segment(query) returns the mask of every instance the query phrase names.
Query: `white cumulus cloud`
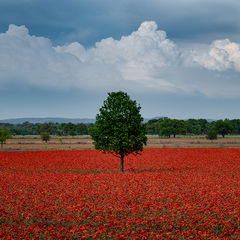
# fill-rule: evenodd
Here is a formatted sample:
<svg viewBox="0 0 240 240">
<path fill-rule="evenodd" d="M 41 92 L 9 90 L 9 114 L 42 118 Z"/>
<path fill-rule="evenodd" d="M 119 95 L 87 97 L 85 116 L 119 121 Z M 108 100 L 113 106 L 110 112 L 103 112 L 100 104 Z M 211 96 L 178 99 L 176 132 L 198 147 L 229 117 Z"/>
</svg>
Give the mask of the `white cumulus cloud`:
<svg viewBox="0 0 240 240">
<path fill-rule="evenodd" d="M 207 69 L 211 70 L 224 71 L 230 69 L 240 72 L 240 44 L 235 43 L 230 41 L 229 39 L 224 39 L 226 40 L 217 40 L 212 43 L 208 48 L 200 51 L 196 50 L 191 53 L 188 57 L 189 57 L 188 61 L 192 61 L 192 62 L 200 65 Z"/>
<path fill-rule="evenodd" d="M 161 78 L 158 75 L 161 68 L 170 65 L 177 60 L 178 51 L 174 43 L 167 39 L 165 31 L 158 31 L 157 26 L 155 22 L 143 22 L 137 31 L 128 36 L 123 36 L 119 41 L 112 38 L 108 38 L 96 43 L 95 47 L 88 49 L 84 49 L 84 47 L 78 43 L 72 43 L 68 45 L 55 47 L 58 53 L 70 53 L 77 57 L 81 63 L 85 63 L 87 65 L 93 65 L 96 67 L 101 66 L 109 66 L 109 69 L 114 70 L 115 77 L 113 77 L 112 82 L 116 79 L 124 81 L 125 84 L 139 83 L 144 87 L 152 87 L 152 86 L 160 88 L 170 88 L 174 85 Z M 106 72 L 107 75 L 110 72 Z"/>
<path fill-rule="evenodd" d="M 127 36 L 123 36 L 119 41 L 111 38 L 104 39 L 96 43 L 94 47 L 86 48 L 77 42 L 62 46 L 53 46 L 49 39 L 30 35 L 28 29 L 24 26 L 10 25 L 8 31 L 0 34 L 0 87 L 8 87 L 13 84 L 51 88 L 72 89 L 70 88 L 115 90 L 122 89 L 127 90 L 165 92 L 179 94 L 193 94 L 200 93 L 209 96 L 237 96 L 240 89 L 239 79 L 240 65 L 240 45 L 229 40 L 216 40 L 211 45 L 201 48 L 196 47 L 191 51 L 179 47 L 172 41 L 168 39 L 165 31 L 158 30 L 156 22 L 143 22 L 136 31 Z"/>
</svg>

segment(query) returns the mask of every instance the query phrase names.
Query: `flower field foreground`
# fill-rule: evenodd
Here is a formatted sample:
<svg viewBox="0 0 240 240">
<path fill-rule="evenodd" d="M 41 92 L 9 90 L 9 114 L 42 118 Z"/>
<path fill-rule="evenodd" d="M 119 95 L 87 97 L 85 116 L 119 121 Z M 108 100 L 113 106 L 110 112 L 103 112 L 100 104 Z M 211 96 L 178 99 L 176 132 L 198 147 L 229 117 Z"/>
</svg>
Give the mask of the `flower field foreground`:
<svg viewBox="0 0 240 240">
<path fill-rule="evenodd" d="M 19 152 L 0 152 L 0 239 L 122 239 L 240 239 L 240 149 L 145 149 L 141 156 L 130 156 L 126 158 L 125 165 L 126 173 L 119 173 L 120 164 L 118 159 L 110 155 L 105 155 L 94 150 Z"/>
</svg>

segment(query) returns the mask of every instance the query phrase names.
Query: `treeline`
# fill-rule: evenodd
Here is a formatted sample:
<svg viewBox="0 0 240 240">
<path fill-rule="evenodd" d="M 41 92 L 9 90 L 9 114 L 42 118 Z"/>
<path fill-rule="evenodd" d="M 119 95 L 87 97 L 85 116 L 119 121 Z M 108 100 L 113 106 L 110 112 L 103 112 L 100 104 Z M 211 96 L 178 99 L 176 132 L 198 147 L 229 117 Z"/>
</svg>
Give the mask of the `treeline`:
<svg viewBox="0 0 240 240">
<path fill-rule="evenodd" d="M 161 118 L 159 119 L 154 119 L 147 122 L 147 128 L 148 134 L 156 134 L 160 136 L 171 137 L 171 136 L 176 137 L 176 135 L 206 135 L 210 133 L 214 133 L 224 136 L 229 134 L 236 135 L 240 134 L 240 119 L 236 119 L 230 120 L 229 119 L 213 121 L 208 121 L 205 119 L 195 119 L 181 120 L 166 118 Z"/>
<path fill-rule="evenodd" d="M 224 137 L 229 134 L 236 135 L 240 135 L 240 119 L 236 119 L 230 120 L 229 119 L 213 121 L 208 121 L 205 119 L 195 119 L 181 120 L 166 118 L 162 118 L 158 119 L 154 119 L 150 120 L 146 123 L 147 129 L 147 134 L 152 135 L 157 135 L 165 137 L 175 137 L 178 135 L 207 135 L 210 131 L 220 135 Z M 21 124 L 0 123 L 0 128 L 9 129 L 12 135 L 39 135 L 44 132 L 51 134 L 49 135 L 67 136 L 84 135 L 88 135 L 90 130 L 95 124 L 88 124 L 80 123 L 76 124 L 70 123 L 52 123 L 52 122 L 40 124 L 40 123 L 35 124 L 29 122 L 25 122 Z"/>
<path fill-rule="evenodd" d="M 0 123 L 0 128 L 7 129 L 9 129 L 12 135 L 39 135 L 44 132 L 46 132 L 52 135 L 65 136 L 86 135 L 90 134 L 89 133 L 89 129 L 94 125 L 92 124 L 86 124 L 80 123 L 76 124 L 70 123 L 60 123 L 62 124 L 56 123 L 52 123 L 52 122 L 40 124 L 41 123 L 36 123 L 36 124 L 28 122 L 23 122 L 25 123 L 19 124 Z"/>
</svg>

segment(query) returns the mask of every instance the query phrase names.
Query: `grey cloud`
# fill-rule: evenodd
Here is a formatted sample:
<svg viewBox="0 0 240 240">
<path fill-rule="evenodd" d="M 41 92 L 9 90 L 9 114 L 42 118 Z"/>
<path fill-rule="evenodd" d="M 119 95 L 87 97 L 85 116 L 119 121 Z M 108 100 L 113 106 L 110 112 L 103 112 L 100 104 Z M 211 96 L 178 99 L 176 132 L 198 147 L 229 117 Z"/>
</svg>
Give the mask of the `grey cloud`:
<svg viewBox="0 0 240 240">
<path fill-rule="evenodd" d="M 174 0 L 170 1 L 166 0 L 151 0 L 147 1 L 143 0 L 134 0 L 129 3 L 128 14 L 129 22 L 137 24 L 142 21 L 150 19 L 156 21 L 161 29 L 167 31 L 170 38 L 176 40 L 189 42 L 194 40 L 194 42 L 199 41 L 197 42 L 207 43 L 220 38 L 231 38 L 232 41 L 240 41 L 239 29 L 240 27 L 240 2 L 233 0 L 226 1 L 222 0 L 218 1 L 212 0 L 196 0 L 192 1 L 186 0 Z"/>
<path fill-rule="evenodd" d="M 119 2 L 115 2 L 108 0 L 99 1 L 95 0 L 82 1 L 68 0 L 61 0 L 63 1 L 54 0 L 50 1 L 46 0 L 18 1 L 12 0 L 10 1 L 0 1 L 0 13 L 1 17 L 0 22 L 0 31 L 5 31 L 9 23 L 13 23 L 19 25 L 24 25 L 28 27 L 33 34 L 47 37 L 55 44 L 60 44 L 68 42 L 77 41 L 81 42 L 85 46 L 91 46 L 97 41 L 110 35 L 119 36 L 119 32 L 123 32 L 123 27 L 121 23 L 124 19 L 124 1 Z"/>
<path fill-rule="evenodd" d="M 184 42 L 191 42 L 208 43 L 216 39 L 223 39 L 228 38 L 232 41 L 240 41 L 240 36 L 239 32 L 240 24 L 240 2 L 235 0 L 196 0 L 192 1 L 186 0 L 130 0 L 115 1 L 107 0 L 90 0 L 86 1 L 64 0 L 60 1 L 56 0 L 26 0 L 20 1 L 14 0 L 0 1 L 0 31 L 5 31 L 9 23 L 14 23 L 20 25 L 26 25 L 33 34 L 47 37 L 55 44 L 61 44 L 77 41 L 87 47 L 93 46 L 95 42 L 111 36 L 115 39 L 119 39 L 124 35 L 128 35 L 133 31 L 144 21 L 155 21 L 162 30 L 166 31 L 171 39 Z"/>
<path fill-rule="evenodd" d="M 112 38 L 104 39 L 96 43 L 94 47 L 86 48 L 78 42 L 55 47 L 49 39 L 30 35 L 27 28 L 23 26 L 10 25 L 8 32 L 0 34 L 0 87 L 8 87 L 14 84 L 18 84 L 43 88 L 77 89 L 100 89 L 104 90 L 125 89 L 138 92 L 172 93 L 178 95 L 188 95 L 201 94 L 210 97 L 230 97 L 239 96 L 240 87 L 239 80 L 239 44 L 226 40 L 213 41 L 212 45 L 199 48 L 197 43 L 193 51 L 179 47 L 176 43 L 168 39 L 165 31 L 158 30 L 155 22 L 151 21 L 142 23 L 137 30 L 126 36 L 122 36 L 119 41 Z"/>
</svg>

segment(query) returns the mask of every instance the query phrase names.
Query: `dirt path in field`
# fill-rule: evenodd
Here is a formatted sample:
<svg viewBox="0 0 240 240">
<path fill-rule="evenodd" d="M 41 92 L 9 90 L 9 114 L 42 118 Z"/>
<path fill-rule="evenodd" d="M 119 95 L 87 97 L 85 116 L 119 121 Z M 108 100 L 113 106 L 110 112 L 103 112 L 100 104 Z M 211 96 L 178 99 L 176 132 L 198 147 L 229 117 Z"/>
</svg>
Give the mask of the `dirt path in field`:
<svg viewBox="0 0 240 240">
<path fill-rule="evenodd" d="M 33 139 L 29 138 L 23 139 L 13 139 L 8 140 L 1 150 L 6 151 L 14 151 L 37 150 L 42 150 L 65 149 L 93 149 L 94 147 L 90 138 L 68 139 L 63 139 L 62 143 L 57 139 L 51 139 L 48 143 L 44 143 L 41 139 Z M 177 139 L 172 139 L 174 138 L 169 139 L 149 138 L 147 144 L 147 148 L 240 148 L 240 138 L 233 139 L 229 138 L 214 140 L 213 141 L 204 139 L 185 138 Z"/>
<path fill-rule="evenodd" d="M 164 148 L 162 147 L 171 148 L 240 148 L 240 139 L 228 138 L 223 138 L 215 140 L 199 139 L 189 138 L 183 139 L 185 138 L 176 139 L 173 138 L 169 139 L 149 139 L 148 142 L 147 147 L 152 148 Z"/>
<path fill-rule="evenodd" d="M 52 139 L 46 143 L 39 139 L 23 138 L 25 139 L 16 139 L 12 138 L 14 139 L 9 139 L 6 145 L 5 143 L 2 149 L 3 150 L 15 151 L 28 150 L 43 150 L 64 149 L 89 149 L 94 148 L 92 142 L 92 140 L 88 138 L 74 139 L 63 139 L 61 144 L 58 139 Z"/>
</svg>

